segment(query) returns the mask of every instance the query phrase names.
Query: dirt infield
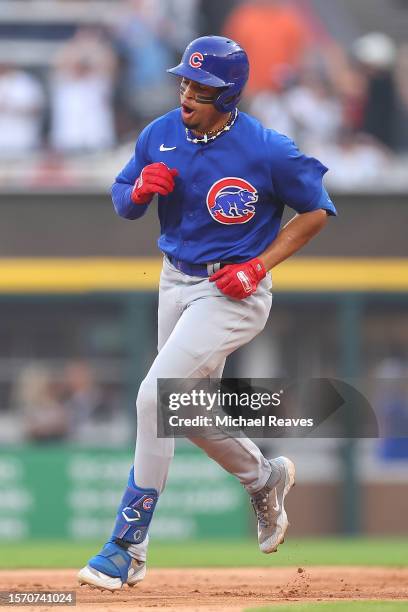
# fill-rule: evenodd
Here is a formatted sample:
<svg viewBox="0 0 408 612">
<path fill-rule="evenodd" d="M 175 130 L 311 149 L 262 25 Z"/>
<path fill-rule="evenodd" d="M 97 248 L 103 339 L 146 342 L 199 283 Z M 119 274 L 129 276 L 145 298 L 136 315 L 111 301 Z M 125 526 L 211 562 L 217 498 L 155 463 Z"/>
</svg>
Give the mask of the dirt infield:
<svg viewBox="0 0 408 612">
<path fill-rule="evenodd" d="M 378 599 L 408 599 L 408 568 L 401 569 L 352 567 L 313 567 L 309 568 L 266 568 L 212 569 L 150 569 L 144 582 L 133 588 L 126 587 L 117 593 L 102 592 L 78 586 L 76 580 L 76 570 L 17 570 L 0 572 L 0 590 L 26 591 L 57 590 L 77 590 L 77 604 L 75 608 L 64 606 L 64 610 L 118 612 L 126 608 L 139 612 L 155 609 L 185 612 L 239 612 L 246 607 L 302 601 Z M 55 612 L 56 607 L 36 606 L 13 607 L 14 610 L 51 611 Z"/>
</svg>

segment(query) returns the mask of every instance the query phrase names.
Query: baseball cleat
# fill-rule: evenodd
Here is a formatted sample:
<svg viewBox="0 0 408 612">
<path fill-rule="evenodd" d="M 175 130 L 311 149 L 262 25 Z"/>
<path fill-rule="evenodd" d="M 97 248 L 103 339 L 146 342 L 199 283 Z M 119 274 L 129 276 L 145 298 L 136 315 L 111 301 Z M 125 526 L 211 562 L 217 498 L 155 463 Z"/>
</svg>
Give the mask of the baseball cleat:
<svg viewBox="0 0 408 612">
<path fill-rule="evenodd" d="M 279 468 L 281 475 L 279 481 L 274 485 L 266 484 L 260 491 L 251 496 L 251 502 L 258 520 L 258 539 L 260 550 L 266 554 L 276 552 L 279 545 L 284 542 L 285 533 L 289 525 L 286 512 L 284 508 L 284 501 L 286 496 L 295 483 L 295 467 L 292 461 L 285 457 L 279 457 L 269 461 Z"/>
<path fill-rule="evenodd" d="M 103 590 L 115 591 L 121 589 L 125 583 L 132 587 L 139 582 L 143 580 L 146 574 L 146 563 L 133 558 L 122 548 L 114 542 L 108 542 L 99 553 L 90 560 L 86 566 L 79 571 L 78 576 L 79 585 L 85 585 Z"/>
</svg>

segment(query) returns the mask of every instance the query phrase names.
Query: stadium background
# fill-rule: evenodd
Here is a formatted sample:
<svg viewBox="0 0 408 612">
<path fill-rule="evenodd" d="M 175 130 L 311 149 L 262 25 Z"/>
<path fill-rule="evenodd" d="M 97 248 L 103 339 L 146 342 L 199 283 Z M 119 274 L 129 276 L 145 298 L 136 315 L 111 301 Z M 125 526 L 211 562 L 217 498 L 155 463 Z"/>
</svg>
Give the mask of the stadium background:
<svg viewBox="0 0 408 612">
<path fill-rule="evenodd" d="M 0 546 L 3 567 L 78 564 L 88 539 L 100 541 L 107 536 L 133 451 L 135 426 L 134 397 L 155 352 L 157 295 L 160 255 L 156 247 L 157 225 L 154 210 L 134 224 L 114 216 L 108 192 L 113 178 L 132 153 L 135 137 L 147 121 L 177 105 L 177 88 L 164 69 L 174 64 L 188 41 L 201 34 L 218 33 L 233 36 L 248 49 L 254 73 L 241 107 L 259 117 L 266 125 L 291 134 L 306 152 L 314 154 L 331 168 L 326 184 L 340 212 L 320 236 L 273 274 L 274 305 L 268 326 L 260 338 L 229 358 L 227 376 L 350 377 L 382 382 L 381 405 L 385 428 L 408 425 L 407 354 L 408 265 L 406 231 L 408 219 L 408 6 L 403 0 L 198 1 L 194 0 L 92 2 L 0 0 Z M 324 439 L 262 441 L 266 455 L 288 454 L 298 463 L 298 484 L 290 499 L 291 538 L 312 538 L 316 563 L 332 563 L 333 548 L 340 550 L 349 537 L 378 538 L 343 550 L 340 560 L 351 564 L 359 548 L 367 551 L 362 562 L 406 564 L 408 497 L 408 443 L 406 439 Z M 221 539 L 251 564 L 266 564 L 245 542 L 254 536 L 254 524 L 245 495 L 231 478 L 186 442 L 180 442 L 153 530 L 152 554 L 156 564 L 182 564 L 201 565 L 193 544 L 200 539 L 203 565 L 213 564 Z M 291 548 L 281 563 L 302 563 L 302 554 Z M 18 542 L 19 556 L 9 553 Z"/>
</svg>

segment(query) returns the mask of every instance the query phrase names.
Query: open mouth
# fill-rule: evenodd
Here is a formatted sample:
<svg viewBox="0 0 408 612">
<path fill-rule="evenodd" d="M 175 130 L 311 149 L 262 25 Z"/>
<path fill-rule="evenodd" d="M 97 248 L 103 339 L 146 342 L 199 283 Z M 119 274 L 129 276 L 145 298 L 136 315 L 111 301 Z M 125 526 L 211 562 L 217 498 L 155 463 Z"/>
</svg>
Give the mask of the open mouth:
<svg viewBox="0 0 408 612">
<path fill-rule="evenodd" d="M 186 117 L 190 117 L 193 113 L 194 111 L 195 110 L 186 104 L 184 102 L 182 105 L 183 115 Z"/>
</svg>

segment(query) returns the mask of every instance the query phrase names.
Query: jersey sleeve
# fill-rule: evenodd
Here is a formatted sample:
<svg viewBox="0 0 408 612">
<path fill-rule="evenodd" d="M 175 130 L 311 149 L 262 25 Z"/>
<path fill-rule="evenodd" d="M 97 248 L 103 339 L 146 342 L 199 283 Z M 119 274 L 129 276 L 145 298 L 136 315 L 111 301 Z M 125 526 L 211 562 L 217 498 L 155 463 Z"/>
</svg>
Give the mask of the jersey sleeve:
<svg viewBox="0 0 408 612">
<path fill-rule="evenodd" d="M 270 143 L 270 152 L 272 159 L 272 182 L 277 195 L 281 201 L 299 213 L 309 212 L 320 209 L 326 210 L 329 215 L 337 215 L 336 209 L 323 184 L 323 178 L 328 168 L 315 158 L 307 156 L 300 151 L 292 140 L 280 134 L 276 134 L 277 141 Z"/>
<path fill-rule="evenodd" d="M 143 167 L 151 163 L 147 153 L 147 141 L 149 130 L 149 125 L 140 134 L 136 143 L 135 149 L 135 153 L 126 165 L 117 176 L 112 186 L 111 191 L 112 199 L 115 211 L 120 216 L 129 219 L 133 219 L 140 218 L 147 210 L 149 204 L 134 204 L 130 197 L 136 180 L 142 171 Z"/>
</svg>

